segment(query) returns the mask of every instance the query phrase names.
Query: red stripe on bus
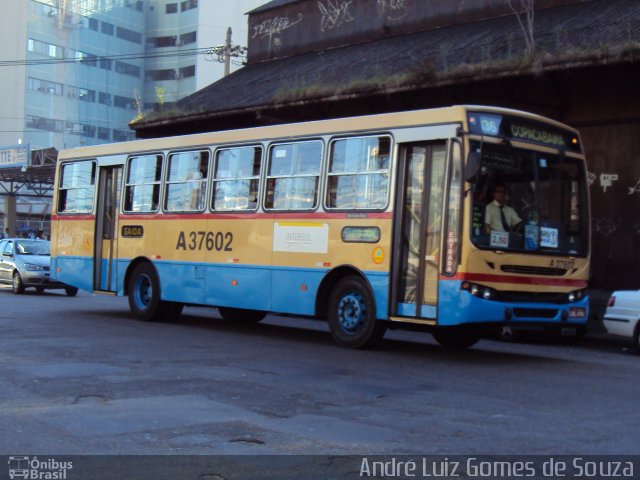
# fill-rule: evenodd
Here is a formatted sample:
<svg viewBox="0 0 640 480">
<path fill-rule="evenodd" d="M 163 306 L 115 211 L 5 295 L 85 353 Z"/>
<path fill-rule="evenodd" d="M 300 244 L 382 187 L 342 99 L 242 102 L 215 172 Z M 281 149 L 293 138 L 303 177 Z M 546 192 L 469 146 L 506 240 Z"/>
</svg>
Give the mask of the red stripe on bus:
<svg viewBox="0 0 640 480">
<path fill-rule="evenodd" d="M 586 288 L 588 283 L 584 280 L 548 278 L 536 277 L 522 277 L 506 275 L 483 274 L 473 273 L 459 273 L 451 277 L 443 276 L 439 277 L 443 280 L 457 280 L 475 282 L 510 283 L 517 284 L 534 285 L 557 286 L 570 286 L 578 288 Z"/>
<path fill-rule="evenodd" d="M 95 215 L 52 215 L 51 219 L 54 220 L 67 221 L 67 220 L 71 221 L 84 220 L 90 220 L 95 221 Z"/>
</svg>

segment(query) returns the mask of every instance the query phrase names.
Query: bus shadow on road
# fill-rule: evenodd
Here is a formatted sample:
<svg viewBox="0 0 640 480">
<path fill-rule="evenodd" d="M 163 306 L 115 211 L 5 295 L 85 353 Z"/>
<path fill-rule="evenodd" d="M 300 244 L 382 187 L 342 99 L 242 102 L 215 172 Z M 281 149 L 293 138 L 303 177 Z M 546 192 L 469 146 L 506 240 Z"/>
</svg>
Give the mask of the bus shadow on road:
<svg viewBox="0 0 640 480">
<path fill-rule="evenodd" d="M 518 347 L 528 348 L 532 345 L 500 342 L 492 340 L 481 340 L 477 345 L 465 350 L 451 350 L 439 346 L 428 332 L 414 332 L 398 330 L 388 331 L 384 339 L 372 349 L 364 350 L 353 350 L 340 347 L 333 342 L 326 322 L 317 319 L 299 318 L 275 315 L 268 315 L 264 321 L 257 323 L 241 323 L 222 319 L 214 308 L 205 307 L 187 308 L 180 317 L 173 322 L 155 323 L 138 322 L 127 310 L 105 309 L 85 311 L 83 315 L 107 320 L 111 322 L 117 319 L 118 323 L 131 322 L 142 327 L 184 331 L 193 331 L 193 335 L 201 339 L 209 333 L 216 336 L 223 334 L 242 337 L 240 344 L 247 345 L 252 341 L 267 340 L 279 348 L 281 343 L 303 344 L 320 348 L 332 348 L 332 356 L 338 355 L 341 359 L 347 356 L 374 355 L 422 359 L 429 362 L 440 361 L 492 365 L 521 363 L 570 363 L 577 360 L 555 357 L 547 350 L 541 350 L 540 354 L 522 351 L 518 351 Z M 542 348 L 549 345 L 533 345 Z"/>
</svg>

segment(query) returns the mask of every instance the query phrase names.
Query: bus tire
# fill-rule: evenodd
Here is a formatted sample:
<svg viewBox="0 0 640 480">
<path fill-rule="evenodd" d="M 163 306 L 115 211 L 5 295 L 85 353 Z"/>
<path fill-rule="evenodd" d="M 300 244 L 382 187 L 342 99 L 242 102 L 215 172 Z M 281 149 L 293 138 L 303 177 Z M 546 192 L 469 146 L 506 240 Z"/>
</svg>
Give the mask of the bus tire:
<svg viewBox="0 0 640 480">
<path fill-rule="evenodd" d="M 441 327 L 431 332 L 436 341 L 444 348 L 454 350 L 463 350 L 472 346 L 480 340 L 480 335 L 478 331 L 468 327 Z"/>
<path fill-rule="evenodd" d="M 184 304 L 164 301 L 160 301 L 160 283 L 156 272 L 153 266 L 148 263 L 140 263 L 134 269 L 129 280 L 128 289 L 128 296 L 130 309 L 134 316 L 140 320 L 154 322 L 167 321 L 172 320 L 179 316 Z"/>
<path fill-rule="evenodd" d="M 70 297 L 74 297 L 76 296 L 78 292 L 78 288 L 74 287 L 66 287 L 65 290 L 66 295 Z"/>
<path fill-rule="evenodd" d="M 381 340 L 386 330 L 386 322 L 376 320 L 376 311 L 373 295 L 366 283 L 359 276 L 347 276 L 339 281 L 329 296 L 328 309 L 328 321 L 331 335 L 336 343 L 342 346 L 350 348 L 366 348 L 371 347 Z"/>
<path fill-rule="evenodd" d="M 218 307 L 218 311 L 224 320 L 234 322 L 249 324 L 252 323 L 258 323 L 266 317 L 267 313 L 260 310 L 242 309 L 238 308 L 222 307 Z"/>
</svg>

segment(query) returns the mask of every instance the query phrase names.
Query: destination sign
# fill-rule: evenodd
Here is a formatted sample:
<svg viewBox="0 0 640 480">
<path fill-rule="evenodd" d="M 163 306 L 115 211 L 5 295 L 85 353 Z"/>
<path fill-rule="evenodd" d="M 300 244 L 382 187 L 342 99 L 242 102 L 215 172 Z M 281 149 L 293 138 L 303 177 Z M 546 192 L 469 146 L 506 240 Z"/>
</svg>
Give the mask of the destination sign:
<svg viewBox="0 0 640 480">
<path fill-rule="evenodd" d="M 541 122 L 511 115 L 500 115 L 492 113 L 470 112 L 468 115 L 469 129 L 471 133 L 536 143 L 575 152 L 581 152 L 581 147 L 577 135 L 573 132 L 559 128 L 555 126 Z"/>
</svg>

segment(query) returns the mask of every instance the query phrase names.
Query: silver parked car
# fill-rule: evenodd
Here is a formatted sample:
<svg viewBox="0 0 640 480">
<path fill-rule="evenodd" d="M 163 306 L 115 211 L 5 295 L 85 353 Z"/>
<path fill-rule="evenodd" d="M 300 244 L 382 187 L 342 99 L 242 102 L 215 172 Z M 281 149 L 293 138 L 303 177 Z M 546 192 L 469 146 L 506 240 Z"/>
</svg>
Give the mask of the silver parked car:
<svg viewBox="0 0 640 480">
<path fill-rule="evenodd" d="M 50 242 L 42 240 L 14 238 L 0 240 L 0 283 L 12 285 L 14 294 L 22 294 L 27 287 L 35 287 L 36 291 L 41 293 L 46 289 L 64 289 L 68 296 L 76 296 L 78 289 L 59 282 L 50 281 Z"/>
</svg>

